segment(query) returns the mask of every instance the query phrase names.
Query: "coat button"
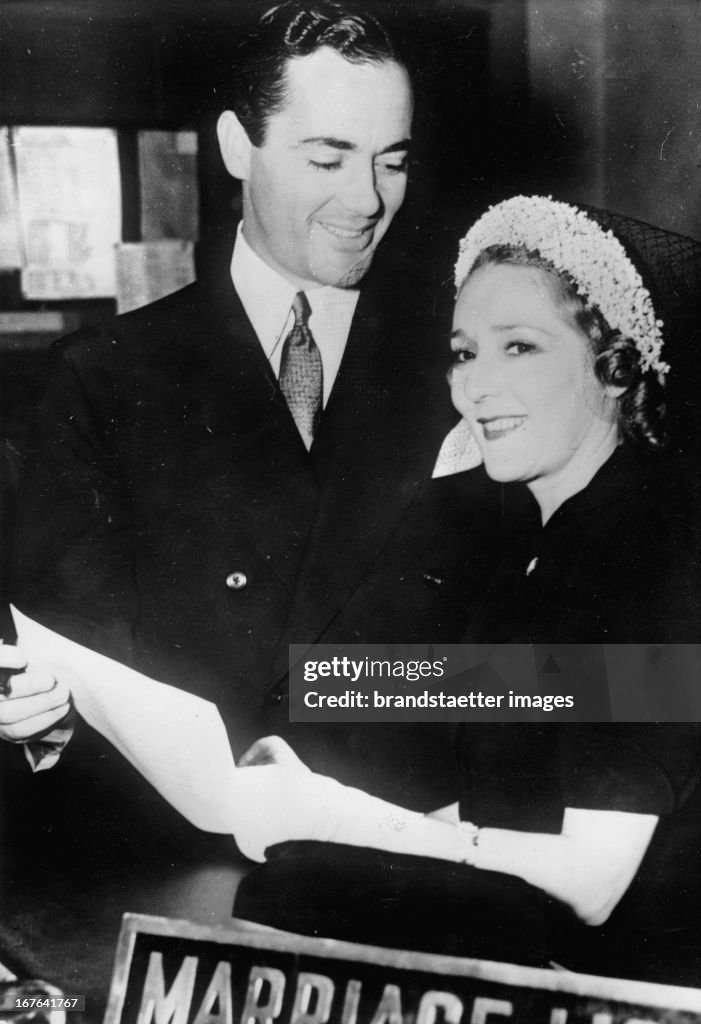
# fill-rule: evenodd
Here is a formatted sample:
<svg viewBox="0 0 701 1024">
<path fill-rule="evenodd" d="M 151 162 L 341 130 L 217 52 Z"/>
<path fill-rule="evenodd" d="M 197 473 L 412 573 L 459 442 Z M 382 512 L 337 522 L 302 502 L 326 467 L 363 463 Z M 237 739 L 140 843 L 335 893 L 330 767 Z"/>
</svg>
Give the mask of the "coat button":
<svg viewBox="0 0 701 1024">
<path fill-rule="evenodd" d="M 286 694 L 285 694 L 279 690 L 273 690 L 268 694 L 267 699 L 269 705 L 274 706 L 278 706 L 284 701 Z"/>
<path fill-rule="evenodd" d="M 233 591 L 239 591 L 246 587 L 248 581 L 246 574 L 240 571 L 232 571 L 226 578 L 226 586 Z"/>
</svg>

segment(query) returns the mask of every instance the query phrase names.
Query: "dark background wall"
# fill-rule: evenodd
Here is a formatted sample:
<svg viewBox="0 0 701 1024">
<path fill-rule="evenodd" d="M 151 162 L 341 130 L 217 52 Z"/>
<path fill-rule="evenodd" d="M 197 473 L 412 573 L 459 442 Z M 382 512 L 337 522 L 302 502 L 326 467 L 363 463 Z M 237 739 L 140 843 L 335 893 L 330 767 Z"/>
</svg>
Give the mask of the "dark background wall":
<svg viewBox="0 0 701 1024">
<path fill-rule="evenodd" d="M 701 95 L 701 3 L 691 0 L 527 0 L 526 20 L 530 117 L 538 128 L 541 151 L 550 153 L 551 176 L 545 175 L 542 181 L 567 199 L 580 199 L 697 238 L 701 237 L 701 122 L 699 102 Z"/>
<path fill-rule="evenodd" d="M 461 203 L 523 189 L 549 189 L 562 196 L 603 205 L 697 237 L 701 231 L 698 101 L 701 90 L 701 63 L 698 58 L 701 5 L 695 0 L 420 0 L 374 5 L 406 38 L 414 58 L 426 69 L 422 82 L 430 101 L 422 117 L 423 161 L 417 185 Z M 0 123 L 106 125 L 120 127 L 126 152 L 135 129 L 197 127 L 201 134 L 205 228 L 219 198 L 221 168 L 209 134 L 237 34 L 266 3 L 223 0 L 4 0 L 0 30 Z"/>
</svg>

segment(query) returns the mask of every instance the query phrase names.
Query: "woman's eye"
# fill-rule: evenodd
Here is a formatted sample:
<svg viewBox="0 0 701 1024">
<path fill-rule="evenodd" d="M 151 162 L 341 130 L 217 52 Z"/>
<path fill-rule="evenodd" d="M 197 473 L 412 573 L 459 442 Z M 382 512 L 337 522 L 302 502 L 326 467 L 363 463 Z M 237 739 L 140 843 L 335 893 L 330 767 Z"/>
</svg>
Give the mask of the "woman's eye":
<svg viewBox="0 0 701 1024">
<path fill-rule="evenodd" d="M 468 349 L 453 350 L 454 362 L 458 364 L 467 363 L 475 359 L 475 353 Z"/>
<path fill-rule="evenodd" d="M 507 354 L 518 356 L 535 352 L 537 350 L 537 346 L 532 343 L 517 340 L 509 342 L 506 347 Z"/>
</svg>

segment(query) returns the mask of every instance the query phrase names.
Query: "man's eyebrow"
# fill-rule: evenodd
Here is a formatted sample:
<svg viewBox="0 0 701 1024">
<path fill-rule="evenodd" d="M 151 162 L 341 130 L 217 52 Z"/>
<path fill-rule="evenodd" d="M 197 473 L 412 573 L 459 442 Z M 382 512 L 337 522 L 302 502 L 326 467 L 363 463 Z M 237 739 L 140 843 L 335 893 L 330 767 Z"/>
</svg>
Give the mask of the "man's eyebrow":
<svg viewBox="0 0 701 1024">
<path fill-rule="evenodd" d="M 409 150 L 411 146 L 411 139 L 407 138 L 390 145 L 383 150 L 382 149 L 382 154 L 387 154 L 395 152 L 403 152 Z"/>
<path fill-rule="evenodd" d="M 303 146 L 309 146 L 318 145 L 342 151 L 352 151 L 357 149 L 357 145 L 347 140 L 326 136 L 317 136 L 315 137 L 310 137 L 300 140 L 298 145 Z M 410 139 L 405 139 L 390 145 L 382 150 L 382 154 L 404 151 L 410 148 Z"/>
<path fill-rule="evenodd" d="M 353 150 L 357 148 L 355 144 L 345 140 L 333 137 L 324 136 L 308 137 L 300 141 L 299 145 L 303 146 L 310 145 L 320 145 L 340 150 L 346 151 Z"/>
</svg>

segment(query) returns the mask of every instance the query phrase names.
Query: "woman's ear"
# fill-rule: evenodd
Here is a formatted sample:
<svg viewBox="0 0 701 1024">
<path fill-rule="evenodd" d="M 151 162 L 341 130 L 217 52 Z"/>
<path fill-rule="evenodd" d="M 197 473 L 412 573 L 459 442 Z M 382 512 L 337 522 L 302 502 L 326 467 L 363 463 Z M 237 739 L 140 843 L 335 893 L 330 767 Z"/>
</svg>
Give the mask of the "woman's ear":
<svg viewBox="0 0 701 1024">
<path fill-rule="evenodd" d="M 243 181 L 247 181 L 250 173 L 250 156 L 252 145 L 243 126 L 234 112 L 226 109 L 221 115 L 217 123 L 217 133 L 222 159 L 230 175 Z"/>
<path fill-rule="evenodd" d="M 613 401 L 620 399 L 629 389 L 638 376 L 636 368 L 639 361 L 639 356 L 632 342 L 625 342 L 621 339 L 615 345 L 611 345 L 595 357 L 596 374 L 607 398 Z"/>
</svg>

